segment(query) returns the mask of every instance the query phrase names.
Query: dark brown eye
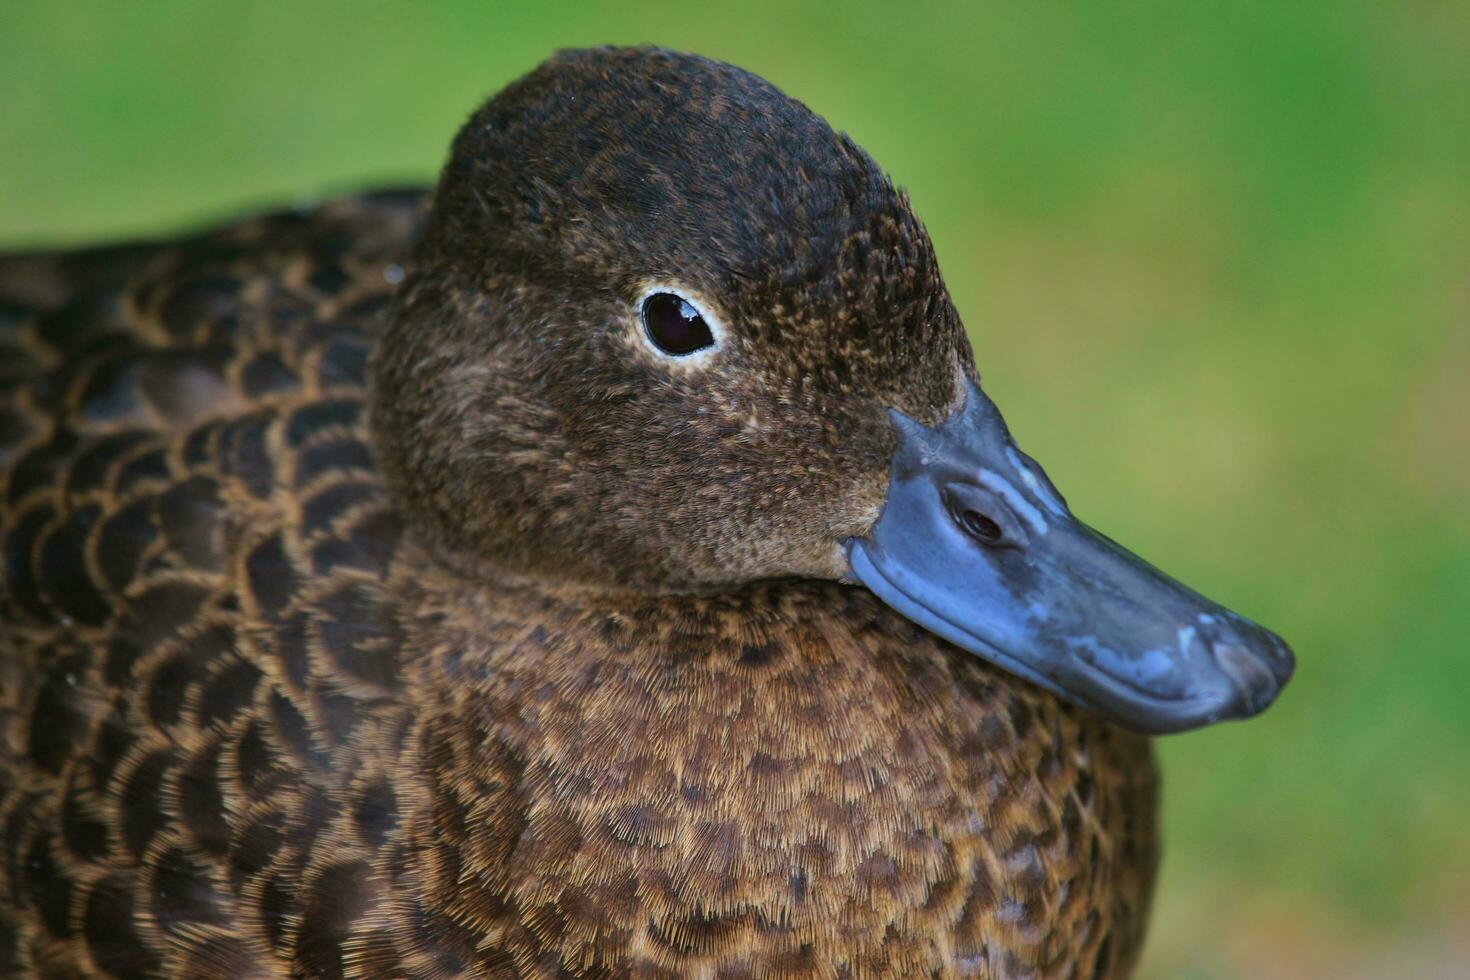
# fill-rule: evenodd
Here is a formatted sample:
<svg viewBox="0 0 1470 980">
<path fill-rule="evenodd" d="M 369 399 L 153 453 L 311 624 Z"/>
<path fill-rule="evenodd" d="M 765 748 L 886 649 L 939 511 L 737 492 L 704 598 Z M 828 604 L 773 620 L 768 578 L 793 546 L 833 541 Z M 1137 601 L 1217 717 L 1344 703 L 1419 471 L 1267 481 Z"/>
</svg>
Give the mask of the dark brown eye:
<svg viewBox="0 0 1470 980">
<path fill-rule="evenodd" d="M 1000 541 L 1003 533 L 999 524 L 990 517 L 972 509 L 964 509 L 958 516 L 966 532 L 976 539 L 988 544 L 993 544 Z"/>
<path fill-rule="evenodd" d="M 713 345 L 714 339 L 711 329 L 697 309 L 689 302 L 676 294 L 663 292 L 650 295 L 643 302 L 642 313 L 645 330 L 650 340 L 664 353 L 677 356 L 690 354 Z"/>
</svg>

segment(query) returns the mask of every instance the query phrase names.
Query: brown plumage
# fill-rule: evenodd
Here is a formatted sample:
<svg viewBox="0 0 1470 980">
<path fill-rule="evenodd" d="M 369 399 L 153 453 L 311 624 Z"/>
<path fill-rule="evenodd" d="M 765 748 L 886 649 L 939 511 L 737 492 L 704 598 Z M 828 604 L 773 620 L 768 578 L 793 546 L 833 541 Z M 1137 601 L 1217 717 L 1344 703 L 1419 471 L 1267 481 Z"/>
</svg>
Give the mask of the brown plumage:
<svg viewBox="0 0 1470 980">
<path fill-rule="evenodd" d="M 490 102 L 461 132 L 430 210 L 417 192 L 364 196 L 249 221 L 175 243 L 0 260 L 0 897 L 0 973 L 30 976 L 706 976 L 1123 976 L 1137 955 L 1156 861 L 1154 770 L 1149 745 L 916 628 L 842 577 L 840 542 L 876 519 L 894 442 L 886 405 L 927 421 L 945 416 L 972 358 L 927 239 L 905 200 L 853 143 L 755 77 L 704 59 L 641 49 L 562 54 Z M 662 362 L 638 342 L 635 301 L 647 285 L 672 282 L 703 298 L 728 326 L 718 371 Z"/>
</svg>

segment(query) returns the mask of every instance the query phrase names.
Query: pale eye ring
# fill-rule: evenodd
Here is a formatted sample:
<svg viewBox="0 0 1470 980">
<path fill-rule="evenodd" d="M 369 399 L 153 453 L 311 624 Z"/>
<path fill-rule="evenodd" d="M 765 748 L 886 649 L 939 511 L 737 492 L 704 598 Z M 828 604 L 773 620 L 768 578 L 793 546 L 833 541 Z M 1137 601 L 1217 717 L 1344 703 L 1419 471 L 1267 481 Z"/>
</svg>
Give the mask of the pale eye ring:
<svg viewBox="0 0 1470 980">
<path fill-rule="evenodd" d="M 666 291 L 654 291 L 642 299 L 640 313 L 645 334 L 651 344 L 662 353 L 674 357 L 684 357 L 715 346 L 715 334 L 705 316 L 695 304 L 674 292 Z"/>
</svg>

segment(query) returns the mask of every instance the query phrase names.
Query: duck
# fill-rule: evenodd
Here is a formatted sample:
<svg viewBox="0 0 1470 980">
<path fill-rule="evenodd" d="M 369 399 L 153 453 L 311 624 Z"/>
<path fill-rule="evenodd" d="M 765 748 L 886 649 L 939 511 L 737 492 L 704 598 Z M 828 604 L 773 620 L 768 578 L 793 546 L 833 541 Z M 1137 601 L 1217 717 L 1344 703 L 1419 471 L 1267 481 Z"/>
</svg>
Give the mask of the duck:
<svg viewBox="0 0 1470 980">
<path fill-rule="evenodd" d="M 1038 464 L 1020 451 L 986 392 L 931 243 L 908 198 L 856 143 L 768 82 L 728 64 L 664 49 L 610 47 L 560 52 L 483 104 L 456 136 L 437 186 L 367 192 L 165 240 L 0 256 L 0 972 L 13 977 L 1122 977 L 1138 960 L 1158 861 L 1158 779 L 1150 737 L 1258 714 L 1291 677 L 1292 651 L 1278 636 L 1184 587 L 1077 520 Z"/>
</svg>

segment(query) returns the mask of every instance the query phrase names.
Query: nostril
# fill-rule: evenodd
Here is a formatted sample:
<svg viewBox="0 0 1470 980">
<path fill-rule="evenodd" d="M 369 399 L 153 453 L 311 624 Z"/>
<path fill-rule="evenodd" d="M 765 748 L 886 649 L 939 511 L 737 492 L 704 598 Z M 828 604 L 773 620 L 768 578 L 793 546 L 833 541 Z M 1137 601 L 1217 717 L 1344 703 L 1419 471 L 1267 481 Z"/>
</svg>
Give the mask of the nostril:
<svg viewBox="0 0 1470 980">
<path fill-rule="evenodd" d="M 960 511 L 957 515 L 958 522 L 969 535 L 987 544 L 995 544 L 1001 541 L 1003 534 L 1000 524 L 992 518 L 976 510 L 967 508 Z"/>
<path fill-rule="evenodd" d="M 987 547 L 1018 547 L 1025 543 L 1024 535 L 1020 532 L 1010 511 L 994 492 L 982 485 L 965 480 L 957 480 L 941 487 L 941 498 L 948 515 L 958 529 L 972 540 Z"/>
</svg>

